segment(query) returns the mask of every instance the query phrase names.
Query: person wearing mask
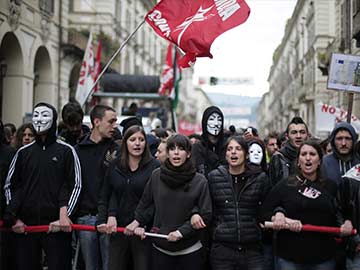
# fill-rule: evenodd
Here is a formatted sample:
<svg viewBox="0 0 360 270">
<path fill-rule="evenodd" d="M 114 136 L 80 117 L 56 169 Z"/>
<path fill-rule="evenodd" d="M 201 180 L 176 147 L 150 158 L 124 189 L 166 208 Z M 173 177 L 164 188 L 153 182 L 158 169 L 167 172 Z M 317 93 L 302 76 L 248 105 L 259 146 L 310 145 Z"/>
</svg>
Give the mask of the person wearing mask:
<svg viewBox="0 0 360 270">
<path fill-rule="evenodd" d="M 335 182 L 338 186 L 341 183 L 342 177 L 345 173 L 357 164 L 360 163 L 360 160 L 356 156 L 354 151 L 354 147 L 358 137 L 355 130 L 351 124 L 345 122 L 341 122 L 336 125 L 332 132 L 330 136 L 330 140 L 333 152 L 325 157 L 324 158 L 321 169 L 324 176 L 328 179 Z"/>
<path fill-rule="evenodd" d="M 296 173 L 281 181 L 272 189 L 263 205 L 264 220 L 271 219 L 274 223 L 273 230 L 279 230 L 277 237 L 277 248 L 276 261 L 277 269 L 282 270 L 334 270 L 336 266 L 335 259 L 336 243 L 333 235 L 315 232 L 301 232 L 302 224 L 308 224 L 320 226 L 328 226 L 335 227 L 341 225 L 341 231 L 344 236 L 351 234 L 352 226 L 349 220 L 343 222 L 336 200 L 337 188 L 336 184 L 323 177 L 320 172 L 320 167 L 323 155 L 321 148 L 315 140 L 306 140 L 299 148 L 296 161 L 297 165 Z"/>
<path fill-rule="evenodd" d="M 219 108 L 215 106 L 209 106 L 204 112 L 202 118 L 202 128 L 203 132 L 201 136 L 201 141 L 193 145 L 192 150 L 192 155 L 197 171 L 203 174 L 207 177 L 208 173 L 219 166 L 226 163 L 225 156 L 225 150 L 224 146 L 225 142 L 224 135 L 224 118 L 223 114 Z"/>
<path fill-rule="evenodd" d="M 160 166 L 159 162 L 152 157 L 147 144 L 145 131 L 142 127 L 135 125 L 126 129 L 123 137 L 119 159 L 109 168 L 102 190 L 98 206 L 99 210 L 99 216 L 97 222 L 98 231 L 110 234 L 116 231 L 116 226 L 124 227 L 134 220 L 134 213 L 143 193 L 145 187 L 154 169 Z M 110 235 L 109 270 L 128 269 L 129 263 L 136 270 L 144 270 L 148 269 L 149 253 L 147 242 L 143 242 L 139 239 L 121 234 Z"/>
<path fill-rule="evenodd" d="M 4 221 L 16 234 L 14 241 L 15 245 L 16 269 L 40 270 L 41 265 L 41 255 L 43 249 L 46 255 L 49 270 L 71 269 L 71 232 L 72 217 L 80 195 L 81 187 L 81 170 L 78 157 L 73 147 L 56 138 L 56 127 L 57 113 L 54 107 L 46 103 L 39 103 L 34 107 L 32 121 L 36 134 L 35 141 L 20 148 L 16 153 L 11 163 L 5 185 L 5 191 L 7 203 L 4 216 Z M 27 225 L 43 225 L 50 224 L 50 233 L 25 234 L 24 230 Z"/>
<path fill-rule="evenodd" d="M 16 149 L 18 149 L 23 146 L 28 144 L 34 141 L 35 137 L 35 131 L 33 125 L 30 123 L 26 123 L 21 126 L 20 126 L 16 132 L 16 144 L 15 142 Z"/>
<path fill-rule="evenodd" d="M 248 142 L 249 150 L 248 149 L 248 154 L 250 165 L 255 165 L 255 167 L 259 167 L 262 171 L 267 173 L 267 168 L 265 150 L 265 146 L 262 140 L 261 140 L 257 138 L 254 138 Z"/>
<path fill-rule="evenodd" d="M 0 119 L 0 189 L 3 190 L 5 183 L 5 181 L 11 161 L 15 153 L 15 149 L 8 145 L 5 137 L 4 126 Z M 13 270 L 15 269 L 14 265 L 15 261 L 14 256 L 13 241 L 12 234 L 0 232 L 0 269 L 4 269 Z M 4 192 L 0 192 L 0 220 L 4 219 L 3 218 L 5 206 L 5 199 Z"/>
<path fill-rule="evenodd" d="M 272 156 L 269 166 L 269 175 L 271 182 L 273 186 L 278 182 L 284 179 L 287 179 L 290 175 L 294 174 L 296 166 L 296 159 L 298 150 L 300 146 L 308 137 L 308 128 L 302 118 L 298 117 L 294 117 L 287 126 L 286 133 L 288 140 L 281 149 Z"/>
<path fill-rule="evenodd" d="M 167 142 L 166 149 L 168 157 L 161 167 L 154 171 L 148 183 L 138 206 L 135 212 L 135 219 L 127 228 L 125 232 L 130 235 L 134 233 L 144 239 L 146 230 L 142 227 L 154 218 L 154 225 L 158 233 L 167 235 L 167 239 L 153 239 L 154 269 L 169 269 L 175 266 L 180 270 L 195 270 L 202 269 L 203 265 L 203 248 L 199 236 L 199 230 L 194 229 L 190 223 L 190 218 L 194 213 L 195 207 L 198 213 L 203 219 L 205 225 L 209 225 L 212 213 L 210 196 L 206 178 L 201 174 L 197 173 L 195 168 L 191 160 L 191 144 L 188 138 L 183 135 L 178 134 L 170 137 Z M 149 210 L 154 213 L 149 215 Z"/>
<path fill-rule="evenodd" d="M 82 172 L 82 184 L 83 188 L 77 214 L 77 223 L 83 225 L 90 225 L 95 226 L 97 222 L 99 194 L 104 182 L 104 176 L 111 163 L 119 156 L 120 149 L 113 139 L 113 134 L 117 124 L 116 111 L 111 107 L 104 105 L 96 105 L 90 113 L 91 123 L 93 127 L 91 133 L 85 136 L 75 147 L 81 164 Z M 83 258 L 86 270 L 108 269 L 108 263 L 109 237 L 104 234 L 99 234 L 95 232 L 83 231 L 79 231 L 78 236 L 81 248 L 82 258 Z"/>
<path fill-rule="evenodd" d="M 208 179 L 213 208 L 213 221 L 211 226 L 212 236 L 212 245 L 210 255 L 211 268 L 214 270 L 233 270 L 237 269 L 262 270 L 263 259 L 261 239 L 261 231 L 258 224 L 259 216 L 259 207 L 265 198 L 270 188 L 269 180 L 266 174 L 260 170 L 254 170 L 248 166 L 247 158 L 248 156 L 248 145 L 244 138 L 239 136 L 229 138 L 226 144 L 226 159 L 229 165 L 222 165 L 209 173 Z"/>
</svg>

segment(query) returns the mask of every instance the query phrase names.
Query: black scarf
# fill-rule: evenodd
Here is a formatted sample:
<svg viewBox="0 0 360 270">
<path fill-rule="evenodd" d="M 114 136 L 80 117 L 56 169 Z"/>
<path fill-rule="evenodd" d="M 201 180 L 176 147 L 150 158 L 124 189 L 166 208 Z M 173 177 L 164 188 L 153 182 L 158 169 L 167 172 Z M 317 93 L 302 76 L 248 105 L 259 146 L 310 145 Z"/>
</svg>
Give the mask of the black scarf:
<svg viewBox="0 0 360 270">
<path fill-rule="evenodd" d="M 196 173 L 196 170 L 191 160 L 192 159 L 187 159 L 184 164 L 178 167 L 173 166 L 169 161 L 170 160 L 167 160 L 161 165 L 160 180 L 164 182 L 166 185 L 172 189 L 176 189 L 184 186 L 184 190 L 187 191 L 189 187 L 188 183 L 193 179 Z"/>
<path fill-rule="evenodd" d="M 295 148 L 290 142 L 286 142 L 285 146 L 280 150 L 281 153 L 291 161 L 296 160 L 298 151 L 298 148 Z"/>
</svg>

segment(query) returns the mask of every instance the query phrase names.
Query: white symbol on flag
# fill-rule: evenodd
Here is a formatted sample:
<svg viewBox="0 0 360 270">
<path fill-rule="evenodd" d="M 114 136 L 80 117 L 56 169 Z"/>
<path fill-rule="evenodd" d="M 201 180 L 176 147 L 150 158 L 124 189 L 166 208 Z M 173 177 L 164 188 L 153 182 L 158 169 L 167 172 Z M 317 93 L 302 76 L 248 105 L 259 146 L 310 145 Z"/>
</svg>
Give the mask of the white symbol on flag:
<svg viewBox="0 0 360 270">
<path fill-rule="evenodd" d="M 212 9 L 213 5 L 206 9 L 203 9 L 201 5 L 200 7 L 196 14 L 185 19 L 185 20 L 182 24 L 178 25 L 174 31 L 182 30 L 179 35 L 177 45 L 180 46 L 180 44 L 182 36 L 187 29 L 193 22 L 204 21 L 210 17 L 215 15 L 214 14 L 210 14 L 206 16 L 204 15 Z"/>
</svg>

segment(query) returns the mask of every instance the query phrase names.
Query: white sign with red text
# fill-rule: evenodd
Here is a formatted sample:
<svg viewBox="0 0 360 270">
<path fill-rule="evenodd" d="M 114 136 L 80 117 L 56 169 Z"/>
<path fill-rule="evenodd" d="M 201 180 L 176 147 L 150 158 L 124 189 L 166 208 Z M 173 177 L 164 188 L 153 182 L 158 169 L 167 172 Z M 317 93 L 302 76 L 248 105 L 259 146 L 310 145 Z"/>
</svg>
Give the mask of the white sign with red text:
<svg viewBox="0 0 360 270">
<path fill-rule="evenodd" d="M 336 123 L 341 122 L 345 122 L 347 118 L 347 111 L 341 108 L 336 107 L 332 105 L 320 103 L 319 102 L 316 106 L 315 112 L 316 118 L 316 130 L 319 131 L 326 131 L 331 132 L 333 129 Z M 352 119 L 351 123 L 358 133 L 360 130 L 360 121 L 356 116 L 352 115 Z"/>
</svg>

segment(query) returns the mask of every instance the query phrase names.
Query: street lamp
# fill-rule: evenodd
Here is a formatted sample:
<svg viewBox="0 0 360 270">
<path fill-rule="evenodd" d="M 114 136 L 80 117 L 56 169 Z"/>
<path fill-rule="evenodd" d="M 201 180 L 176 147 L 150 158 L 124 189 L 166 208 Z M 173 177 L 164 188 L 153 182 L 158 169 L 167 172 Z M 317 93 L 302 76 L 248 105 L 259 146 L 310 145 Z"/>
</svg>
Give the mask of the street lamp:
<svg viewBox="0 0 360 270">
<path fill-rule="evenodd" d="M 1 63 L 0 66 L 0 120 L 2 117 L 3 101 L 3 79 L 5 78 L 7 71 L 7 64 L 5 63 Z"/>
</svg>

